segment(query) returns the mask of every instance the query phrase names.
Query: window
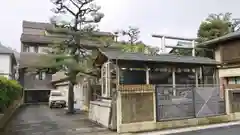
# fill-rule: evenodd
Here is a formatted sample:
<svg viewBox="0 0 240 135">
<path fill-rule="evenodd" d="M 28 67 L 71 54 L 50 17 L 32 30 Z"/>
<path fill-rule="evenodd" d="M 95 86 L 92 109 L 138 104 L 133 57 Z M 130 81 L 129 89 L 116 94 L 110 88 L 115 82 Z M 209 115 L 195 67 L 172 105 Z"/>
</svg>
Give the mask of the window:
<svg viewBox="0 0 240 135">
<path fill-rule="evenodd" d="M 240 77 L 236 77 L 236 84 L 240 84 Z"/>
<path fill-rule="evenodd" d="M 25 52 L 29 52 L 29 46 L 25 45 L 24 46 L 23 51 Z"/>
<path fill-rule="evenodd" d="M 227 78 L 228 82 L 228 84 L 240 84 L 240 77 L 231 77 Z"/>
<path fill-rule="evenodd" d="M 40 47 L 36 46 L 35 45 L 34 50 L 37 54 L 39 50 L 39 48 Z"/>
<path fill-rule="evenodd" d="M 35 52 L 34 47 L 33 46 L 29 46 L 29 52 Z"/>
<path fill-rule="evenodd" d="M 36 76 L 36 79 L 41 80 L 45 80 L 46 76 L 46 73 L 44 72 L 38 72 L 40 73 L 36 74 L 35 78 Z"/>
<path fill-rule="evenodd" d="M 232 78 L 228 78 L 228 84 L 236 84 L 236 82 L 235 77 L 230 77 Z"/>
<path fill-rule="evenodd" d="M 60 92 L 53 92 L 52 91 L 51 96 L 62 96 L 64 95 Z"/>
</svg>

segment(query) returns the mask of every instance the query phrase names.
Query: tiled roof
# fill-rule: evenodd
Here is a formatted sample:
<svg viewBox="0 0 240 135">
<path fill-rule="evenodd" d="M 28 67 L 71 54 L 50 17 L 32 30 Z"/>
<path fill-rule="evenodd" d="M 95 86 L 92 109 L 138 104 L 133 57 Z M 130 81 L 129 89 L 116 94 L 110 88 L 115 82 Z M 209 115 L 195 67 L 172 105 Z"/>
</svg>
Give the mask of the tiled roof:
<svg viewBox="0 0 240 135">
<path fill-rule="evenodd" d="M 21 41 L 27 43 L 37 43 L 48 44 L 61 43 L 65 40 L 68 39 L 66 38 L 60 37 L 62 38 L 50 36 L 36 35 L 22 34 L 21 37 Z M 103 42 L 102 44 L 100 40 L 98 41 L 93 41 L 89 40 L 81 39 L 80 44 L 81 42 L 81 45 L 85 47 L 87 49 L 102 47 L 103 47 Z M 116 47 L 119 45 L 112 44 L 111 47 Z M 38 45 L 40 44 L 36 44 L 34 45 Z"/>
<path fill-rule="evenodd" d="M 218 62 L 212 59 L 204 57 L 183 56 L 174 55 L 170 54 L 155 55 L 148 55 L 141 53 L 132 53 L 124 52 L 114 49 L 100 49 L 100 52 L 107 57 L 108 57 L 108 59 L 116 60 L 116 59 L 120 60 L 133 61 L 138 61 L 153 62 L 170 63 L 182 63 L 191 64 L 208 65 L 214 65 L 219 64 Z"/>
<path fill-rule="evenodd" d="M 22 24 L 22 27 L 25 28 L 40 29 L 44 30 L 45 29 L 54 26 L 52 24 L 48 23 L 38 22 L 26 21 L 24 20 Z"/>
<path fill-rule="evenodd" d="M 49 43 L 62 42 L 67 39 L 62 37 L 61 38 L 48 36 L 42 35 L 34 35 L 26 34 L 22 34 L 20 40 L 22 41 L 20 42 L 35 43 L 44 43 L 48 44 Z"/>
<path fill-rule="evenodd" d="M 14 53 L 13 50 L 12 50 L 5 46 L 0 43 L 0 54 L 13 54 Z"/>
<path fill-rule="evenodd" d="M 235 31 L 237 32 L 230 33 L 225 35 L 218 38 L 213 39 L 199 44 L 196 46 L 201 47 L 213 47 L 219 44 L 220 43 L 227 41 L 236 39 L 240 39 L 240 31 Z"/>
<path fill-rule="evenodd" d="M 11 55 L 15 62 L 17 62 L 19 59 L 19 53 L 5 46 L 0 43 L 0 54 L 7 54 Z"/>
<path fill-rule="evenodd" d="M 52 60 L 56 60 L 54 58 L 54 55 L 45 54 L 35 53 L 25 52 L 21 52 L 20 55 L 20 60 L 19 65 L 20 63 L 20 68 L 25 68 L 30 67 L 35 68 L 46 67 L 50 67 L 53 62 Z M 53 59 L 49 59 L 52 57 Z"/>
<path fill-rule="evenodd" d="M 44 30 L 54 28 L 54 25 L 49 23 L 39 22 L 26 21 L 24 20 L 22 24 L 22 27 L 25 28 L 39 29 Z M 111 32 L 97 31 L 99 32 L 94 32 L 94 35 L 108 36 L 112 36 L 113 34 Z M 66 30 L 65 28 L 65 30 L 63 29 L 65 32 Z"/>
</svg>

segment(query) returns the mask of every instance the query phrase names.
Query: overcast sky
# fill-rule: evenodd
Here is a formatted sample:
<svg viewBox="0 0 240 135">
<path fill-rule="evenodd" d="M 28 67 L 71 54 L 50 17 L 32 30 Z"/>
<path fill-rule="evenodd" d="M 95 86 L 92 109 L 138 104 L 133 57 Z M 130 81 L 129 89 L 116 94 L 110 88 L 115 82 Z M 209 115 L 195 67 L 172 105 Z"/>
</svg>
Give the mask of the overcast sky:
<svg viewBox="0 0 240 135">
<path fill-rule="evenodd" d="M 102 6 L 102 12 L 106 15 L 99 25 L 102 31 L 108 31 L 112 32 L 119 29 L 125 29 L 130 25 L 139 27 L 141 31 L 141 40 L 148 44 L 155 46 L 159 46 L 160 40 L 152 38 L 151 34 L 155 33 L 160 34 L 165 34 L 174 36 L 191 37 L 196 37 L 196 33 L 200 22 L 206 18 L 210 12 L 211 13 L 232 12 L 234 17 L 240 17 L 239 7 L 240 1 L 236 0 L 97 0 L 98 4 Z M 50 0 L 1 0 L 0 17 L 1 17 L 0 26 L 0 42 L 5 45 L 20 50 L 20 37 L 22 30 L 21 26 L 23 20 L 33 21 L 48 22 L 53 13 L 49 10 L 54 6 L 50 2 Z"/>
</svg>

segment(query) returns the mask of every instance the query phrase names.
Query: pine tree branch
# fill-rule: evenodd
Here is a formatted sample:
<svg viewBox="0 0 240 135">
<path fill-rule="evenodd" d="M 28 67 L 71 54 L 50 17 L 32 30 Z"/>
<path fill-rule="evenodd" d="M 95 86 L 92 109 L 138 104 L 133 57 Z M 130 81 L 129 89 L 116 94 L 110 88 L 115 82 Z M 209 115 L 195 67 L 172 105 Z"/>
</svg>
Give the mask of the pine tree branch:
<svg viewBox="0 0 240 135">
<path fill-rule="evenodd" d="M 75 0 L 70 0 L 70 1 L 75 7 L 80 8 L 78 4 L 75 2 L 73 1 Z"/>
</svg>

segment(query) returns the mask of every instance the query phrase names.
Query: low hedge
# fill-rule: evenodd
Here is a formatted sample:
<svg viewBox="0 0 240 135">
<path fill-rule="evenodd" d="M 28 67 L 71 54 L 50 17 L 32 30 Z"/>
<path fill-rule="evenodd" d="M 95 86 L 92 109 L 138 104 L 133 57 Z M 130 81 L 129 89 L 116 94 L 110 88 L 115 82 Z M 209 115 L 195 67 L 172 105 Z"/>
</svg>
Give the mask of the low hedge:
<svg viewBox="0 0 240 135">
<path fill-rule="evenodd" d="M 0 77 L 0 112 L 2 112 L 7 108 L 8 108 L 10 104 L 14 101 L 18 99 L 22 96 L 22 86 L 15 80 L 9 80 L 5 77 Z"/>
</svg>

